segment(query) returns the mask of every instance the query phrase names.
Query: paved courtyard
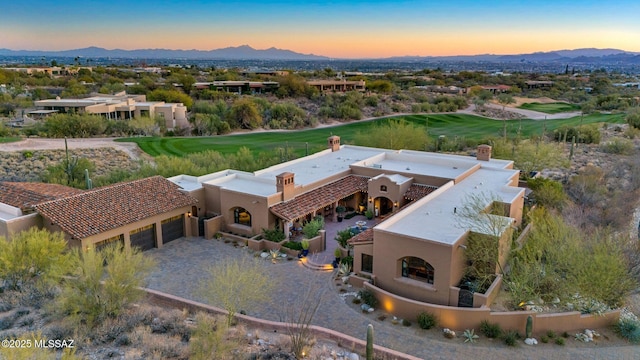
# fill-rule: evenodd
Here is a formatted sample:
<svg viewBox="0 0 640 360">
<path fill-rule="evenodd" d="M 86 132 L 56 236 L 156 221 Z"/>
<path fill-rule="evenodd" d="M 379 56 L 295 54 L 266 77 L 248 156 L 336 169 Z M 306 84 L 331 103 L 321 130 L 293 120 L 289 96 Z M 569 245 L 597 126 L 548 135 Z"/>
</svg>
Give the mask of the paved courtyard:
<svg viewBox="0 0 640 360">
<path fill-rule="evenodd" d="M 323 295 L 321 304 L 312 324 L 338 331 L 364 340 L 367 324 L 372 323 L 375 329 L 375 343 L 425 359 L 454 359 L 469 358 L 498 360 L 503 359 L 640 359 L 640 347 L 629 346 L 619 347 L 604 347 L 588 344 L 582 347 L 531 347 L 524 345 L 514 348 L 509 348 L 499 342 L 490 346 L 465 344 L 460 341 L 447 340 L 439 336 L 433 336 L 417 328 L 415 324 L 408 328 L 392 325 L 389 321 L 381 322 L 370 315 L 363 314 L 346 304 L 337 291 L 330 272 L 321 272 L 308 269 L 295 260 L 289 261 L 285 259 L 275 264 L 263 259 L 265 270 L 271 275 L 277 287 L 270 304 L 255 304 L 246 310 L 248 315 L 270 320 L 280 321 L 287 310 L 282 306 L 295 306 L 301 302 L 307 289 Z M 220 260 L 249 253 L 247 249 L 236 248 L 230 243 L 219 240 L 207 240 L 200 238 L 183 238 L 171 242 L 160 249 L 149 250 L 145 253 L 157 260 L 157 267 L 147 280 L 149 288 L 197 301 L 206 302 L 199 292 L 200 284 L 207 280 L 207 268 Z M 326 242 L 335 242 L 331 237 Z"/>
</svg>

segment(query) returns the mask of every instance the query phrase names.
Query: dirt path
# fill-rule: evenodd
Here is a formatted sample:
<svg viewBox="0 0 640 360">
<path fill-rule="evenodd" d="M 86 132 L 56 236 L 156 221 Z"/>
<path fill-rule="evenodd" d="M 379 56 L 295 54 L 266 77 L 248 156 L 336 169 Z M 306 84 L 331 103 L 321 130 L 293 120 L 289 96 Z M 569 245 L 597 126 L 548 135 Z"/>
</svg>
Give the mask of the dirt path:
<svg viewBox="0 0 640 360">
<path fill-rule="evenodd" d="M 115 142 L 113 138 L 87 138 L 77 139 L 67 139 L 68 149 L 75 149 L 100 148 L 111 147 L 126 152 L 132 159 L 137 160 L 141 158 L 144 154 L 135 143 Z M 28 138 L 20 141 L 7 143 L 0 143 L 0 151 L 9 152 L 31 150 L 57 150 L 64 149 L 64 139 L 38 138 Z"/>
</svg>

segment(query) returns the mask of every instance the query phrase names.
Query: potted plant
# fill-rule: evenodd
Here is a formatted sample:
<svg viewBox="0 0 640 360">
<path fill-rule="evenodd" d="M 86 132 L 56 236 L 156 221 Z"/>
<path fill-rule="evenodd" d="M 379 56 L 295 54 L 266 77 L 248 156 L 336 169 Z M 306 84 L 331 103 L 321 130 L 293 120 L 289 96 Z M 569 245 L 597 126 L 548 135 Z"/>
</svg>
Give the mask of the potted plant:
<svg viewBox="0 0 640 360">
<path fill-rule="evenodd" d="M 344 206 L 340 205 L 336 207 L 336 210 L 338 222 L 342 222 L 343 218 L 343 215 L 346 210 L 346 209 Z"/>
<path fill-rule="evenodd" d="M 308 239 L 304 239 L 301 241 L 302 251 L 302 256 L 304 257 L 308 256 L 310 243 Z"/>
<path fill-rule="evenodd" d="M 374 215 L 373 211 L 372 211 L 368 209 L 368 210 L 365 211 L 365 215 L 369 220 L 373 219 Z"/>
<path fill-rule="evenodd" d="M 337 268 L 340 263 L 342 252 L 340 248 L 339 247 L 335 249 L 334 252 L 335 259 L 333 263 L 333 268 Z"/>
</svg>

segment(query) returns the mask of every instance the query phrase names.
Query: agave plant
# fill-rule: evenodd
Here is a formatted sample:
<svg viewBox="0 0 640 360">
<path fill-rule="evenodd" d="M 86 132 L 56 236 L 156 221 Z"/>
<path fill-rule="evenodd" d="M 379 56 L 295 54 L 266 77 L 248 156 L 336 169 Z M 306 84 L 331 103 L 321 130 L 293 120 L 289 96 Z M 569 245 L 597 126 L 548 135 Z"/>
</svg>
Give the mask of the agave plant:
<svg viewBox="0 0 640 360">
<path fill-rule="evenodd" d="M 473 329 L 466 329 L 463 334 L 464 342 L 467 343 L 465 342 L 475 343 L 479 337 L 479 336 L 475 334 L 475 330 Z"/>
</svg>

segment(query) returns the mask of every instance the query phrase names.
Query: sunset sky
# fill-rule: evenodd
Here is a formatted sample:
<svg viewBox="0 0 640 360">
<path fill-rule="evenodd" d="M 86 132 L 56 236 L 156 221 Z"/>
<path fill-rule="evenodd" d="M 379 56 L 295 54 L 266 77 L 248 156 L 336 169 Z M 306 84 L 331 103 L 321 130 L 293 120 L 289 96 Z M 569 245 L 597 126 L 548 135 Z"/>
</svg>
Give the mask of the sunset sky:
<svg viewBox="0 0 640 360">
<path fill-rule="evenodd" d="M 374 0 L 323 1 L 315 0 L 242 1 L 182 0 L 157 1 L 145 0 L 69 0 L 65 1 L 23 0 L 3 2 L 0 6 L 0 47 L 16 50 L 66 50 L 94 46 L 110 49 L 144 49 L 153 48 L 209 50 L 232 46 L 249 45 L 257 49 L 275 47 L 303 53 L 342 58 L 362 58 L 416 55 L 425 56 L 491 54 L 512 54 L 591 47 L 620 49 L 640 52 L 640 0 L 618 0 L 614 2 L 586 0 L 490 1 L 452 0 L 448 1 Z"/>
</svg>

